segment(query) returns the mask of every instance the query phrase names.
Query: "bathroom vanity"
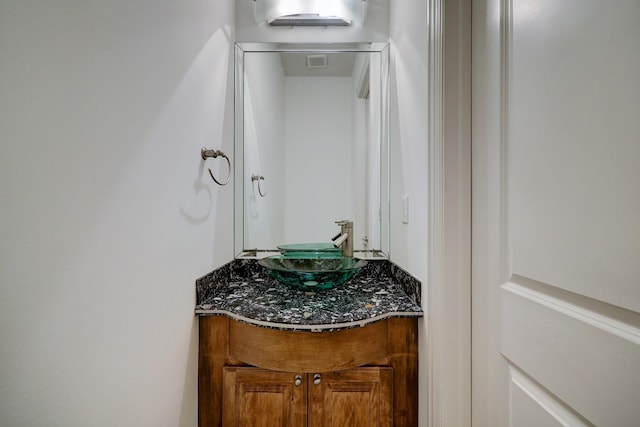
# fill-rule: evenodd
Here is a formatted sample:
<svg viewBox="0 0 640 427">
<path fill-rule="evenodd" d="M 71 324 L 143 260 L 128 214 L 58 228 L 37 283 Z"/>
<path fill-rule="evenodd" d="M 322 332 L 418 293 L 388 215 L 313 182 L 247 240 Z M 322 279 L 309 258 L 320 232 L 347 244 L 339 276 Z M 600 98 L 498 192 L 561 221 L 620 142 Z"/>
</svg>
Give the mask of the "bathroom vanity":
<svg viewBox="0 0 640 427">
<path fill-rule="evenodd" d="M 268 416 L 270 425 L 297 426 L 354 425 L 417 426 L 418 372 L 417 320 L 422 314 L 419 304 L 421 283 L 388 261 L 372 261 L 350 282 L 337 288 L 316 293 L 292 289 L 270 278 L 255 260 L 236 260 L 197 280 L 197 313 L 200 317 L 199 368 L 199 426 L 262 425 Z"/>
<path fill-rule="evenodd" d="M 420 282 L 388 260 L 390 237 L 388 102 L 389 49 L 386 43 L 290 44 L 238 43 L 235 50 L 234 251 L 237 259 L 197 280 L 196 313 L 199 317 L 199 427 L 276 425 L 281 426 L 418 426 L 418 364 L 417 319 L 423 315 L 420 305 Z M 326 253 L 316 255 L 311 273 L 307 254 L 298 263 L 286 258 L 260 265 L 257 260 L 278 251 L 279 245 L 326 241 L 336 233 L 335 222 L 342 228 L 331 244 L 342 248 L 340 267 L 328 266 Z M 324 66 L 306 69 L 296 66 L 323 58 Z M 283 279 L 291 274 L 297 278 L 295 286 Z"/>
</svg>

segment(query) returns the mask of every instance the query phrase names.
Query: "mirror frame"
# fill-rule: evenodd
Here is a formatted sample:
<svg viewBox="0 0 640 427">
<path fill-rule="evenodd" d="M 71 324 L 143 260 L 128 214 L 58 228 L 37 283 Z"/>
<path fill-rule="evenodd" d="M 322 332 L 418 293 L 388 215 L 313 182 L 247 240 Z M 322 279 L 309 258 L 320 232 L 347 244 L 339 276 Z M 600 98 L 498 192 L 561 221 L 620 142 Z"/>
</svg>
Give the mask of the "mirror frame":
<svg viewBox="0 0 640 427">
<path fill-rule="evenodd" d="M 280 53 L 284 52 L 301 53 L 339 53 L 343 52 L 364 53 L 379 53 L 381 68 L 380 95 L 380 170 L 380 231 L 380 247 L 367 250 L 355 250 L 354 256 L 367 259 L 388 259 L 390 240 L 390 195 L 389 130 L 389 44 L 385 42 L 359 43 L 253 43 L 235 43 L 234 76 L 234 258 L 259 258 L 279 252 L 276 248 L 246 248 L 244 244 L 245 240 L 245 176 L 244 165 L 245 161 L 244 140 L 244 55 L 248 53 Z"/>
</svg>

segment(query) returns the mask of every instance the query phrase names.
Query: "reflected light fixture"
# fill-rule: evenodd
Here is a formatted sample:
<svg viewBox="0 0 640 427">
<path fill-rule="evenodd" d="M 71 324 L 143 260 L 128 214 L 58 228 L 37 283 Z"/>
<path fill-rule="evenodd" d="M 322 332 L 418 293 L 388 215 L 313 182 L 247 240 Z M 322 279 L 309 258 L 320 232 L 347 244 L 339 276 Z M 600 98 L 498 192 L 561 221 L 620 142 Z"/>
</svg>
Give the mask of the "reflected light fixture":
<svg viewBox="0 0 640 427">
<path fill-rule="evenodd" d="M 266 22 L 269 26 L 347 26 L 354 22 L 362 23 L 366 14 L 367 0 L 254 0 L 256 23 Z"/>
</svg>

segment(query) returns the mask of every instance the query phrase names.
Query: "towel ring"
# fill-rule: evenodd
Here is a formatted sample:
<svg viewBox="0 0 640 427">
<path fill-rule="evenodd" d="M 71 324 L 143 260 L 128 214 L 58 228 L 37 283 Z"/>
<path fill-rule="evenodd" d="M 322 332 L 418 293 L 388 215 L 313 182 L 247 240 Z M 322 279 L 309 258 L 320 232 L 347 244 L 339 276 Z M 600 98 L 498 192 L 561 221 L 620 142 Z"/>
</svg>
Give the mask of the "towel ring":
<svg viewBox="0 0 640 427">
<path fill-rule="evenodd" d="M 215 158 L 219 156 L 223 157 L 227 161 L 228 167 L 228 174 L 224 182 L 219 181 L 214 175 L 210 169 L 208 169 L 210 175 L 213 180 L 218 184 L 222 186 L 226 185 L 230 181 L 231 173 L 231 165 L 230 160 L 227 155 L 223 152 L 219 150 L 210 150 L 205 147 L 201 148 L 201 156 L 203 160 L 205 160 L 210 157 Z"/>
<path fill-rule="evenodd" d="M 261 180 L 265 180 L 264 176 L 260 175 L 252 175 L 251 178 L 252 182 L 255 181 L 259 182 L 258 183 L 258 191 L 261 197 L 265 197 L 266 196 L 266 192 L 263 192 L 261 188 L 260 181 Z"/>
</svg>

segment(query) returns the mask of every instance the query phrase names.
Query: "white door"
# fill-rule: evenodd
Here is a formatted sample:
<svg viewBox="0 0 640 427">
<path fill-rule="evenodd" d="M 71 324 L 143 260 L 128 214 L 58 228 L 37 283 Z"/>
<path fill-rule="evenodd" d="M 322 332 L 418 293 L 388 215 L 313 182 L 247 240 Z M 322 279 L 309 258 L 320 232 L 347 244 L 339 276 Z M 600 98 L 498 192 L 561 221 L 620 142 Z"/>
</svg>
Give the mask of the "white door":
<svg viewBox="0 0 640 427">
<path fill-rule="evenodd" d="M 474 427 L 523 426 L 640 426 L 640 0 L 481 0 L 473 2 L 472 191 L 472 415 Z"/>
</svg>

